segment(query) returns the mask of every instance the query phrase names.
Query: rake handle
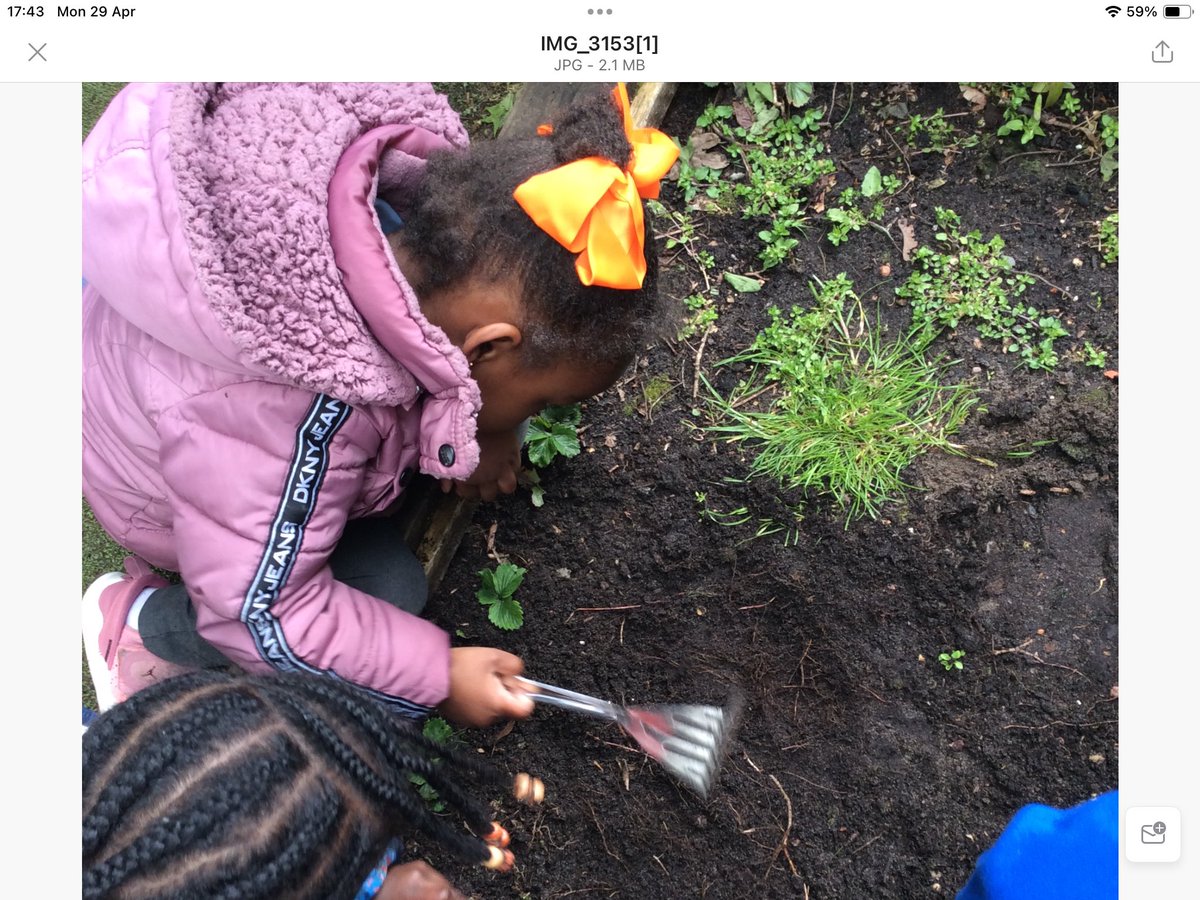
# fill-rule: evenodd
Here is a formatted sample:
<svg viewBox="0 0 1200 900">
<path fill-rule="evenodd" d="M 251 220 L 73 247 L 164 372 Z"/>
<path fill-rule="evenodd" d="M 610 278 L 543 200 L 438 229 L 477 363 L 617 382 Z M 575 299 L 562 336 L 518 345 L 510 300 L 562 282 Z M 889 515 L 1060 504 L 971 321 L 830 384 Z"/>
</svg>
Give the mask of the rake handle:
<svg viewBox="0 0 1200 900">
<path fill-rule="evenodd" d="M 520 676 L 515 677 L 532 699 L 538 702 L 597 718 L 609 720 L 623 724 L 628 718 L 624 710 L 615 704 L 595 697 L 571 691 Z"/>
</svg>

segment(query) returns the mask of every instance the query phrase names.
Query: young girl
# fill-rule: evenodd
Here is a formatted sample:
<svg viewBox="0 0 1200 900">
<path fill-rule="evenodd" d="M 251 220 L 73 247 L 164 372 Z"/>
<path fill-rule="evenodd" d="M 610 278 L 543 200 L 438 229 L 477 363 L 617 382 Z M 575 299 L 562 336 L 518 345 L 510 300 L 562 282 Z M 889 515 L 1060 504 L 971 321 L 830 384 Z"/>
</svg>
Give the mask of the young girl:
<svg viewBox="0 0 1200 900">
<path fill-rule="evenodd" d="M 444 99 L 426 85 L 130 85 L 113 102 L 84 143 L 83 493 L 111 537 L 142 557 L 96 582 L 84 597 L 89 665 L 110 675 L 102 707 L 181 667 L 235 663 L 247 671 L 314 671 L 361 685 L 399 712 L 420 716 L 434 707 L 467 726 L 530 714 L 531 702 L 509 679 L 524 668 L 521 659 L 493 648 L 450 648 L 447 634 L 416 615 L 425 604 L 425 576 L 384 518 L 416 471 L 428 473 L 461 495 L 490 499 L 517 486 L 521 423 L 547 405 L 577 402 L 611 385 L 651 333 L 657 312 L 656 261 L 640 198 L 653 197 L 677 150 L 661 132 L 633 128 L 624 86 L 582 104 L 528 138 L 466 147 L 465 131 Z M 141 560 L 182 574 L 182 585 L 168 586 Z"/>
<path fill-rule="evenodd" d="M 151 686 L 98 718 L 83 735 L 82 897 L 205 898 L 336 898 L 461 897 L 444 877 L 422 862 L 393 865 L 402 848 L 398 834 L 420 832 L 465 861 L 507 872 L 514 863 L 507 832 L 491 819 L 488 806 L 467 793 L 470 784 L 501 784 L 501 774 L 473 759 L 428 741 L 411 725 L 348 684 L 310 675 L 235 676 L 211 671 L 182 675 Z M 422 776 L 474 833 L 461 830 L 450 816 L 433 816 L 408 776 Z"/>
</svg>

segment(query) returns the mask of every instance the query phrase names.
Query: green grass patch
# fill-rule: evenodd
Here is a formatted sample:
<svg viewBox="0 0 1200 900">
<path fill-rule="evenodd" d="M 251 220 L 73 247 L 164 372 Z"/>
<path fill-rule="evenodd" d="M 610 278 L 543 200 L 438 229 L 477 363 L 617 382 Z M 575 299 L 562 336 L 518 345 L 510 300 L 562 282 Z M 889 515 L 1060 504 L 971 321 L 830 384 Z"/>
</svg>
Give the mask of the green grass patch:
<svg viewBox="0 0 1200 900">
<path fill-rule="evenodd" d="M 887 340 L 879 323 L 869 322 L 846 274 L 842 274 L 813 289 L 815 303 L 811 309 L 793 308 L 789 315 L 772 307 L 769 324 L 748 349 L 716 365 L 748 364 L 752 370 L 727 399 L 713 394 L 720 420 L 706 430 L 730 442 L 743 442 L 756 451 L 749 475 L 775 479 L 784 488 L 830 497 L 845 513 L 847 523 L 865 515 L 877 517 L 883 504 L 894 499 L 907 487 L 901 473 L 917 456 L 932 448 L 960 452 L 950 440 L 977 402 L 972 386 L 943 383 L 948 363 L 925 358 L 935 332 L 919 327 L 896 339 Z"/>
<path fill-rule="evenodd" d="M 82 115 L 82 136 L 85 138 L 107 106 L 125 84 L 121 82 L 86 82 L 81 85 Z"/>
</svg>

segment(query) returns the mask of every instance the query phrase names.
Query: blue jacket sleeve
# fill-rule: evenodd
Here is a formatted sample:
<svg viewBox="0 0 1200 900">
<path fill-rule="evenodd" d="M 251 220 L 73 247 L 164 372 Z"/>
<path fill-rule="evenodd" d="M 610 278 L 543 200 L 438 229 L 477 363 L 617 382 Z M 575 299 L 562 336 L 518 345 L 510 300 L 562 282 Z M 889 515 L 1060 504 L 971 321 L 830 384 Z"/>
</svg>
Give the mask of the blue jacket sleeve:
<svg viewBox="0 0 1200 900">
<path fill-rule="evenodd" d="M 1027 900 L 1031 898 L 1053 898 L 1059 900 L 1116 900 L 1118 893 L 1119 831 L 1118 792 L 1114 790 L 1064 811 L 1039 804 L 1026 805 L 1017 812 L 996 841 L 978 860 L 971 878 L 957 896 L 957 900 Z"/>
</svg>

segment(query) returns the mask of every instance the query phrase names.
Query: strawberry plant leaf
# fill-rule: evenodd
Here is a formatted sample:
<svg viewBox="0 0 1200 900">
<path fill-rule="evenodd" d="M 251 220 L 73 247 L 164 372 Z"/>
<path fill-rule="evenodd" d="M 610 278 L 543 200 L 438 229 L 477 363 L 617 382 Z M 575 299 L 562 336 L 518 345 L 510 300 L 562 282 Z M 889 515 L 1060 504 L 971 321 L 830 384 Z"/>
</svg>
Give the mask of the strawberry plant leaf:
<svg viewBox="0 0 1200 900">
<path fill-rule="evenodd" d="M 512 597 L 522 582 L 527 570 L 512 563 L 502 563 L 494 570 L 481 570 L 479 574 L 481 581 L 481 588 L 475 594 L 480 603 L 488 608 L 489 620 L 498 627 L 507 630 L 513 630 L 521 627 L 523 620 L 523 612 L 519 603 Z"/>
<path fill-rule="evenodd" d="M 788 103 L 793 106 L 801 107 L 807 104 L 811 98 L 813 93 L 813 83 L 807 82 L 787 82 L 785 85 L 785 93 Z"/>
<path fill-rule="evenodd" d="M 567 404 L 565 405 L 550 405 L 543 409 L 538 418 L 544 419 L 547 423 L 563 423 L 578 427 L 582 418 L 582 410 L 579 404 Z"/>
<path fill-rule="evenodd" d="M 544 468 L 558 456 L 573 457 L 581 451 L 576 429 L 581 419 L 582 413 L 578 404 L 547 406 L 540 414 L 531 419 L 525 439 L 530 464 L 536 468 Z"/>
<path fill-rule="evenodd" d="M 521 627 L 523 623 L 523 611 L 519 602 L 512 599 L 504 599 L 489 606 L 488 613 L 489 619 L 495 626 L 504 630 L 515 630 Z"/>
<path fill-rule="evenodd" d="M 572 457 L 579 454 L 581 446 L 574 426 L 563 423 L 555 423 L 550 433 L 550 438 L 557 454 L 566 457 Z"/>
<path fill-rule="evenodd" d="M 488 605 L 496 602 L 501 599 L 496 589 L 494 573 L 491 570 L 485 569 L 477 572 L 481 582 L 481 586 L 475 595 L 481 604 Z"/>
<path fill-rule="evenodd" d="M 526 569 L 511 563 L 503 563 L 496 568 L 494 575 L 494 589 L 500 600 L 504 600 L 510 598 L 521 584 L 526 573 Z"/>
</svg>

